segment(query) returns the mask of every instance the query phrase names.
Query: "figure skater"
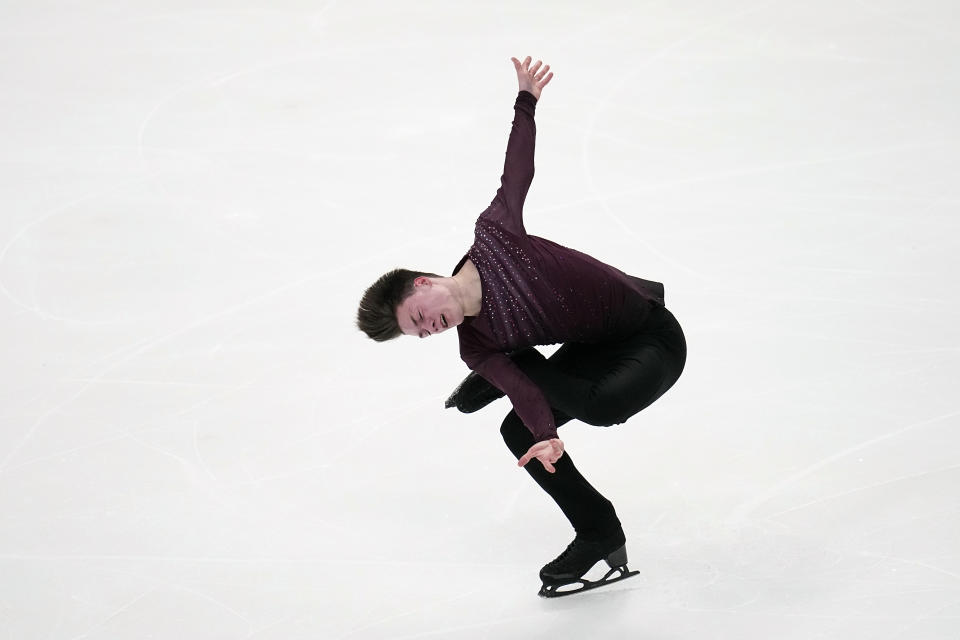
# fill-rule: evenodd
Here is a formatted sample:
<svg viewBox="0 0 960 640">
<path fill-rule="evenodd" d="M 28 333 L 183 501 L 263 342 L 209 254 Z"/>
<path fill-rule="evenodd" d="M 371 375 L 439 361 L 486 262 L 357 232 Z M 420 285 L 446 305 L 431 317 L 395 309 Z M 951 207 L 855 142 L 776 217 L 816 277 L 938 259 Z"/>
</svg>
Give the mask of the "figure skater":
<svg viewBox="0 0 960 640">
<path fill-rule="evenodd" d="M 686 363 L 686 341 L 675 315 L 665 308 L 663 284 L 632 276 L 581 252 L 527 233 L 523 219 L 523 204 L 534 174 L 535 106 L 554 73 L 529 57 L 522 61 L 511 57 L 520 85 L 499 190 L 475 223 L 474 242 L 448 276 L 399 268 L 385 274 L 366 290 L 358 308 L 357 327 L 378 342 L 405 335 L 427 338 L 457 327 L 460 356 L 472 371 L 445 403 L 470 413 L 506 394 L 513 407 L 502 422 L 501 435 L 518 462 L 556 503 L 575 529 L 575 538 L 561 555 L 541 568 L 541 594 L 548 597 L 583 591 L 637 574 L 627 570 L 626 537 L 613 505 L 582 476 L 558 436 L 556 428 L 573 419 L 597 426 L 619 425 L 651 404 L 676 382 Z M 602 580 L 590 581 L 582 576 L 601 559 L 611 567 Z M 534 346 L 564 343 L 547 359 Z"/>
</svg>

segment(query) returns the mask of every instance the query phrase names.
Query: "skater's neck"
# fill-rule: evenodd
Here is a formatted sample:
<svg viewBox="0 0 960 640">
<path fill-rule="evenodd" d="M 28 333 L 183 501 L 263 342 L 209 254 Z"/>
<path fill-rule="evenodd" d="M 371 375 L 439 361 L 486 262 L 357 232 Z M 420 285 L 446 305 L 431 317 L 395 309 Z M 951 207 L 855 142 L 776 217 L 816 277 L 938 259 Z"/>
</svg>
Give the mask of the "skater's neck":
<svg viewBox="0 0 960 640">
<path fill-rule="evenodd" d="M 479 273 L 471 260 L 467 259 L 464 263 L 461 268 L 452 278 L 457 283 L 460 293 L 459 300 L 463 310 L 464 316 L 478 316 L 482 307 L 482 285 Z"/>
</svg>

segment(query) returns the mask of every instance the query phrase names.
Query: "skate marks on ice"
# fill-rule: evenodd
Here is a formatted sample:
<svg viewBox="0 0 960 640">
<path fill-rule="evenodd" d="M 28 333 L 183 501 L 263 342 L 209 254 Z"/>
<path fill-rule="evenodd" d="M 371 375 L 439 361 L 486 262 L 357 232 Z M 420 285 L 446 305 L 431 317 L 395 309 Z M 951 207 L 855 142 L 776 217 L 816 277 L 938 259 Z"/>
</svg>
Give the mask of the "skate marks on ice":
<svg viewBox="0 0 960 640">
<path fill-rule="evenodd" d="M 881 442 L 901 435 L 918 428 L 960 416 L 960 411 L 913 423 L 899 429 L 870 439 L 826 457 L 777 483 L 739 506 L 730 513 L 726 519 L 735 525 L 742 524 L 758 508 L 789 486 L 813 474 L 830 464 L 845 457 Z M 817 500 L 786 510 L 781 510 L 778 514 L 810 506 L 831 498 L 833 496 L 826 496 Z M 927 474 L 945 470 L 928 470 Z M 847 491 L 837 495 L 846 495 L 854 491 Z M 861 487 L 865 489 L 870 487 Z"/>
<path fill-rule="evenodd" d="M 603 109 L 611 105 L 619 92 L 638 75 L 644 72 L 649 64 L 664 56 L 673 50 L 684 46 L 703 35 L 731 24 L 744 17 L 762 10 L 774 3 L 770 2 L 762 2 L 756 5 L 726 16 L 722 19 L 697 28 L 693 32 L 658 49 L 643 59 L 633 64 L 630 71 L 621 75 L 620 78 L 600 100 L 589 118 L 583 134 L 581 158 L 583 171 L 587 186 L 593 193 L 596 201 L 602 209 L 604 214 L 615 222 L 639 244 L 664 262 L 688 273 L 703 281 L 710 280 L 707 276 L 688 265 L 680 264 L 674 259 L 666 255 L 653 246 L 643 237 L 637 234 L 619 217 L 614 214 L 608 204 L 608 198 L 601 194 L 595 183 L 589 157 L 589 147 L 599 115 Z"/>
<path fill-rule="evenodd" d="M 304 272 L 293 278 L 288 277 L 261 291 L 251 293 L 241 300 L 171 328 L 118 347 L 109 353 L 89 362 L 88 366 L 98 368 L 95 372 L 82 376 L 78 381 L 83 383 L 81 387 L 59 402 L 55 402 L 30 425 L 8 451 L 0 455 L 0 474 L 28 464 L 90 446 L 96 446 L 131 436 L 135 432 L 128 429 L 103 439 L 96 440 L 72 449 L 57 451 L 39 458 L 15 461 L 16 456 L 51 416 L 59 414 L 99 384 L 131 381 L 107 380 L 107 375 L 123 366 L 136 361 L 141 356 L 211 323 L 239 315 L 243 312 L 272 301 L 281 295 L 307 285 L 331 280 L 339 275 L 380 260 L 383 256 L 371 257 L 367 256 L 330 269 Z M 0 251 L 0 293 L 25 312 L 33 313 L 46 320 L 55 320 L 73 325 L 100 326 L 114 321 L 91 321 L 80 318 L 63 316 L 20 299 L 5 286 L 4 272 L 6 259 L 12 248 L 23 240 L 31 229 L 42 225 L 52 218 L 66 214 L 80 205 L 111 195 L 129 186 L 158 178 L 161 171 L 155 170 L 144 175 L 124 180 L 104 188 L 87 193 L 45 211 L 19 228 Z M 398 256 L 410 248 L 421 246 L 428 241 L 444 241 L 462 234 L 460 228 L 444 233 L 431 234 L 426 238 L 421 236 L 393 247 L 389 253 Z M 260 381 L 262 377 L 258 375 L 255 379 L 233 386 L 229 386 L 191 406 L 186 407 L 180 415 L 186 413 L 215 399 L 241 391 Z M 154 108 L 143 123 L 144 127 L 153 115 Z M 162 184 L 156 182 L 159 189 L 164 190 Z"/>
</svg>

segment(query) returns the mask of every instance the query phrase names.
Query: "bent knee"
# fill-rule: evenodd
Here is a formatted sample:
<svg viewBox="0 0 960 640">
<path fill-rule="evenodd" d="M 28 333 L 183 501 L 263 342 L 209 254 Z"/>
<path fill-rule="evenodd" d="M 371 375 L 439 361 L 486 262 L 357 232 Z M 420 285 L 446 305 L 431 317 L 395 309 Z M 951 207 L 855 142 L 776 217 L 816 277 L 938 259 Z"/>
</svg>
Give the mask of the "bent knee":
<svg viewBox="0 0 960 640">
<path fill-rule="evenodd" d="M 621 413 L 612 411 L 609 408 L 601 406 L 588 406 L 582 421 L 593 426 L 600 426 L 604 427 L 611 426 L 624 422 L 630 415 L 625 416 Z"/>
<path fill-rule="evenodd" d="M 581 418 L 582 421 L 593 426 L 600 426 L 605 427 L 623 423 L 646 405 L 635 406 L 635 402 L 628 402 L 621 398 L 612 398 L 608 396 L 597 396 L 592 398 L 584 405 L 584 414 Z"/>
</svg>

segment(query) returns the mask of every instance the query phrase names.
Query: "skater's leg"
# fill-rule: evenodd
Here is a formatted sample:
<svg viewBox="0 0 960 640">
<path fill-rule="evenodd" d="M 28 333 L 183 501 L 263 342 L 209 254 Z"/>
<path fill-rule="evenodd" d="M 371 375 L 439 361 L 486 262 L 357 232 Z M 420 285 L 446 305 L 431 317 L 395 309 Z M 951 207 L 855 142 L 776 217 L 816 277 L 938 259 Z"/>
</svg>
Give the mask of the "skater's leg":
<svg viewBox="0 0 960 640">
<path fill-rule="evenodd" d="M 565 344 L 548 359 L 536 352 L 517 365 L 540 387 L 553 410 L 557 426 L 573 418 L 595 425 L 608 425 L 622 422 L 651 403 L 673 385 L 683 369 L 686 357 L 686 346 L 682 331 L 672 314 L 661 308 L 649 331 L 630 340 L 612 344 Z M 524 466 L 536 482 L 555 500 L 576 530 L 589 536 L 619 528 L 619 523 L 612 504 L 584 479 L 567 452 L 555 463 L 556 473 L 551 474 L 535 462 Z M 508 446 L 518 459 L 534 444 L 534 438 L 514 410 L 503 421 L 501 432 Z"/>
<path fill-rule="evenodd" d="M 614 343 L 567 343 L 549 358 L 528 358 L 520 367 L 540 387 L 550 405 L 573 417 L 589 424 L 604 426 L 621 423 L 648 406 L 669 389 L 681 375 L 686 359 L 686 342 L 679 324 L 669 311 L 661 307 L 656 310 L 651 328 L 630 338 Z"/>
<path fill-rule="evenodd" d="M 601 494 L 583 477 L 575 466 L 569 453 L 565 452 L 554 465 L 556 473 L 550 473 L 536 460 L 523 467 L 537 483 L 553 498 L 579 535 L 587 537 L 600 537 L 620 531 L 620 522 L 610 501 Z M 511 410 L 503 421 L 501 433 L 508 447 L 517 459 L 521 458 L 536 441 L 515 411 Z M 554 409 L 554 416 L 558 427 L 572 418 Z"/>
</svg>

